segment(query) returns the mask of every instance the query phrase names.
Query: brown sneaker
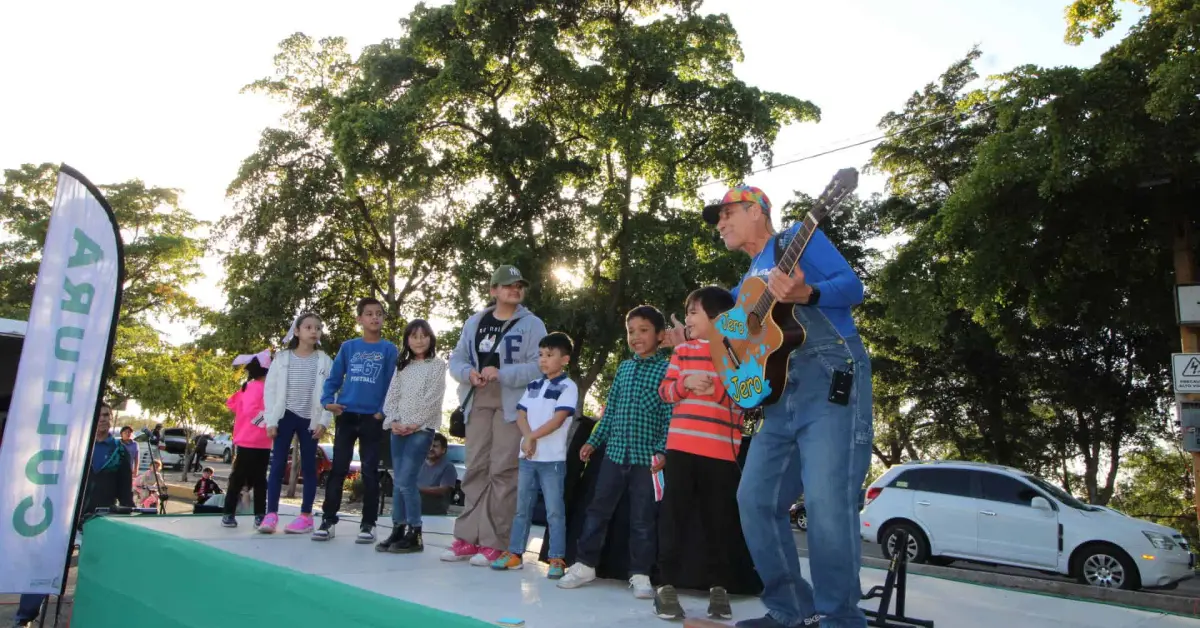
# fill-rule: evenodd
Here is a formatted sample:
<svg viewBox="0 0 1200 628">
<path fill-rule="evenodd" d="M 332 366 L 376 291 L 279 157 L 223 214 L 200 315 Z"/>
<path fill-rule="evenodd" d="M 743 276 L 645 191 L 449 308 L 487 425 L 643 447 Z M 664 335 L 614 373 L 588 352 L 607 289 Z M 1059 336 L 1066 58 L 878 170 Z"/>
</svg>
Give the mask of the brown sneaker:
<svg viewBox="0 0 1200 628">
<path fill-rule="evenodd" d="M 654 602 L 655 614 L 660 618 L 669 620 L 674 619 L 680 619 L 685 617 L 684 611 L 679 601 L 677 593 L 673 586 L 669 585 L 662 585 L 655 591 Z"/>
</svg>

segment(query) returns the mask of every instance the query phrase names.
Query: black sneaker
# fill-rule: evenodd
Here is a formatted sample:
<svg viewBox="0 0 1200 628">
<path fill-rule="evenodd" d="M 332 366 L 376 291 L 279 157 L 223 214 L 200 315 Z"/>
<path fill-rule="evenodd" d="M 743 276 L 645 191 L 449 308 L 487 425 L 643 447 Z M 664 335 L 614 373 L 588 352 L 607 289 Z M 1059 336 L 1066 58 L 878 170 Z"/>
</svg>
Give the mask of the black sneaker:
<svg viewBox="0 0 1200 628">
<path fill-rule="evenodd" d="M 663 585 L 656 590 L 654 600 L 654 607 L 656 616 L 663 619 L 680 619 L 685 617 L 684 611 L 679 601 L 677 593 L 673 586 L 669 585 Z"/>
<path fill-rule="evenodd" d="M 236 528 L 238 525 L 235 515 L 223 515 L 221 521 L 222 527 L 232 528 Z"/>
<path fill-rule="evenodd" d="M 710 593 L 709 604 L 707 612 L 710 618 L 725 619 L 732 619 L 732 611 L 730 601 L 726 589 L 719 586 L 710 588 Z"/>
<path fill-rule="evenodd" d="M 256 515 L 254 518 L 254 528 L 256 529 L 260 527 L 265 517 L 261 515 Z"/>
<path fill-rule="evenodd" d="M 373 543 L 376 539 L 373 529 L 374 529 L 374 525 L 365 523 L 360 526 L 360 531 L 357 536 L 356 540 L 356 544 L 368 544 Z"/>
<path fill-rule="evenodd" d="M 401 524 L 396 524 L 393 527 L 390 535 L 382 542 L 376 545 L 376 551 L 383 552 L 391 551 L 393 547 L 399 543 L 404 536 L 407 525 Z"/>
<path fill-rule="evenodd" d="M 392 545 L 390 551 L 394 553 L 408 553 L 423 552 L 422 530 L 421 527 L 408 527 L 403 537 L 396 543 Z"/>
<path fill-rule="evenodd" d="M 319 528 L 314 530 L 311 537 L 313 541 L 326 541 L 335 537 L 335 529 L 336 523 L 328 519 L 322 518 L 322 522 Z"/>
</svg>

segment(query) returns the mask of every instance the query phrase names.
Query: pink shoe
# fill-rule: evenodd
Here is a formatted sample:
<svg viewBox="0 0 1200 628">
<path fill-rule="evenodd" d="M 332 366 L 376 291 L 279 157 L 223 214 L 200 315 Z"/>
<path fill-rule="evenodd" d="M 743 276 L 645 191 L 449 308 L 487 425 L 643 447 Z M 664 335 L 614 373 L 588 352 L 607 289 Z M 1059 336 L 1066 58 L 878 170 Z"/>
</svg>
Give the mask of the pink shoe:
<svg viewBox="0 0 1200 628">
<path fill-rule="evenodd" d="M 504 552 L 498 549 L 483 547 L 479 547 L 477 554 L 470 559 L 470 564 L 474 566 L 488 566 L 499 559 Z"/>
<path fill-rule="evenodd" d="M 456 538 L 450 547 L 441 554 L 440 559 L 447 562 L 453 562 L 467 560 L 479 552 L 479 547 Z"/>
<path fill-rule="evenodd" d="M 258 527 L 258 532 L 266 534 L 273 534 L 276 530 L 278 523 L 278 517 L 276 513 L 268 513 L 264 518 L 262 522 Z"/>
<path fill-rule="evenodd" d="M 313 518 L 311 514 L 299 514 L 285 529 L 285 533 L 290 534 L 306 534 L 313 532 Z"/>
</svg>

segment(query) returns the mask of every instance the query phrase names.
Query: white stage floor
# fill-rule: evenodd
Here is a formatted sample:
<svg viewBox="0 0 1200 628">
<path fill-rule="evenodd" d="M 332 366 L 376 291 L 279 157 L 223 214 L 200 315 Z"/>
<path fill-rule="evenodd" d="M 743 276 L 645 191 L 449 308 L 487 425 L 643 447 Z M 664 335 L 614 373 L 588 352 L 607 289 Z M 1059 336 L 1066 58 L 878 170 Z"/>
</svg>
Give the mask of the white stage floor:
<svg viewBox="0 0 1200 628">
<path fill-rule="evenodd" d="M 133 517 L 127 521 L 253 559 L 338 581 L 366 590 L 490 622 L 509 617 L 524 619 L 526 628 L 558 628 L 562 626 L 603 626 L 658 627 L 671 624 L 652 615 L 652 601 L 635 599 L 625 583 L 600 579 L 577 590 L 562 590 L 545 577 L 545 565 L 535 562 L 542 530 L 535 527 L 524 569 L 513 572 L 497 572 L 463 562 L 444 563 L 437 556 L 451 543 L 452 518 L 425 517 L 425 552 L 403 556 L 376 552 L 373 545 L 356 545 L 357 522 L 343 517 L 336 539 L 322 543 L 311 541 L 308 535 L 260 534 L 253 531 L 252 516 L 239 517 L 239 528 L 222 528 L 216 516 L 185 516 L 181 517 Z M 907 612 L 911 616 L 935 621 L 937 628 L 981 627 L 1062 628 L 1169 628 L 1200 625 L 1196 620 L 1154 612 L 1025 593 L 915 575 L 908 576 Z M 734 621 L 763 615 L 765 610 L 757 598 L 734 598 Z M 697 594 L 680 596 L 688 617 L 704 617 L 707 599 Z M 864 591 L 884 582 L 885 571 L 863 568 L 861 578 Z M 810 575 L 807 559 L 799 558 L 806 576 Z M 292 518 L 282 512 L 280 531 Z M 864 608 L 877 608 L 878 600 L 864 602 Z M 383 538 L 390 530 L 382 526 L 376 532 Z"/>
</svg>

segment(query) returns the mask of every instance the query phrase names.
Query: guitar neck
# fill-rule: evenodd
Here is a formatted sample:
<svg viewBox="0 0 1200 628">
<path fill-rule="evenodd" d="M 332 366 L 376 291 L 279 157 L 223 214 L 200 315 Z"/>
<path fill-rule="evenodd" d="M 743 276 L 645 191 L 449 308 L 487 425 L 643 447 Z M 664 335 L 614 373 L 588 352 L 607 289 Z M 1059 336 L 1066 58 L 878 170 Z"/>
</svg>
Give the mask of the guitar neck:
<svg viewBox="0 0 1200 628">
<path fill-rule="evenodd" d="M 793 271 L 817 227 L 817 220 L 810 211 L 801 223 L 795 236 L 784 251 L 776 265 L 777 269 L 788 275 Z M 753 312 L 758 316 L 760 320 L 764 320 L 777 301 L 777 297 L 769 290 L 765 290 L 753 308 Z"/>
</svg>

